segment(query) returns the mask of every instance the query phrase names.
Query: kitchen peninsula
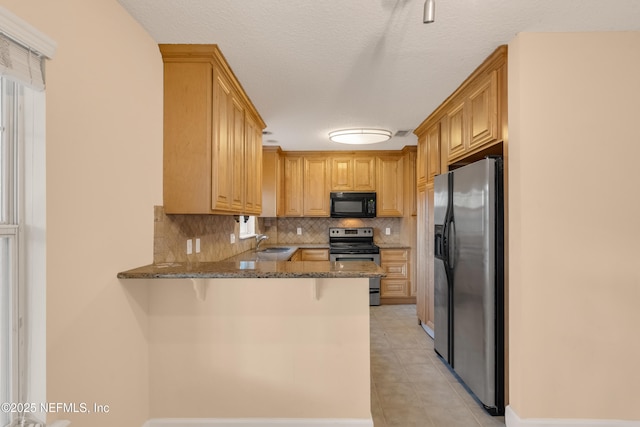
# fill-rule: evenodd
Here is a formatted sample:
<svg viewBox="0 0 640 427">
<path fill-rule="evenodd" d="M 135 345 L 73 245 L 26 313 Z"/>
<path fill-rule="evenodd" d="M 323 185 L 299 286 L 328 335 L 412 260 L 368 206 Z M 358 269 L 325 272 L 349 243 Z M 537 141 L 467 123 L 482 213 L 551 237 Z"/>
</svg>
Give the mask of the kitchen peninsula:
<svg viewBox="0 0 640 427">
<path fill-rule="evenodd" d="M 249 251 L 243 256 L 217 262 L 176 262 L 145 266 L 117 274 L 124 286 L 147 286 L 149 297 L 148 313 L 149 367 L 152 413 L 160 418 L 213 420 L 222 418 L 297 419 L 306 426 L 304 419 L 323 419 L 332 425 L 371 426 L 369 339 L 369 278 L 384 276 L 383 269 L 371 262 L 287 261 L 259 261 L 245 260 L 257 253 Z"/>
</svg>

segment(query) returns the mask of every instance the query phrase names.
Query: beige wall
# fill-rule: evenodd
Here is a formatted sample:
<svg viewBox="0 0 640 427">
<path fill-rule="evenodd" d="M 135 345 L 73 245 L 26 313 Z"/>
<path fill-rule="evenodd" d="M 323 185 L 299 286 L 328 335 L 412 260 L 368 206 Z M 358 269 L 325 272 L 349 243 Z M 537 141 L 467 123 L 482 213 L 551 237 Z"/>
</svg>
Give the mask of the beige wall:
<svg viewBox="0 0 640 427">
<path fill-rule="evenodd" d="M 640 416 L 638 401 L 640 342 L 638 338 L 640 290 L 640 202 L 638 187 L 640 183 L 638 121 L 640 117 L 640 33 L 607 33 L 557 34 L 520 34 L 509 46 L 509 140 L 510 354 L 510 404 L 520 418 L 570 418 L 638 420 Z"/>
<path fill-rule="evenodd" d="M 149 323 L 151 418 L 175 417 L 180 418 L 341 418 L 370 419 L 369 308 L 367 278 L 361 279 L 317 279 L 318 300 L 314 299 L 314 279 L 220 279 L 201 281 L 206 289 L 204 301 L 197 299 L 190 280 L 156 280 L 150 295 Z"/>
<path fill-rule="evenodd" d="M 49 414 L 48 421 L 69 418 L 74 424 L 96 427 L 142 425 L 149 415 L 147 320 L 147 291 L 144 283 L 122 284 L 116 279 L 116 272 L 151 262 L 153 238 L 153 205 L 161 203 L 162 167 L 162 63 L 156 44 L 115 0 L 1 0 L 0 4 L 56 41 L 58 45 L 56 56 L 47 66 L 47 401 L 52 402 L 94 402 L 111 406 L 109 415 L 90 414 Z"/>
</svg>

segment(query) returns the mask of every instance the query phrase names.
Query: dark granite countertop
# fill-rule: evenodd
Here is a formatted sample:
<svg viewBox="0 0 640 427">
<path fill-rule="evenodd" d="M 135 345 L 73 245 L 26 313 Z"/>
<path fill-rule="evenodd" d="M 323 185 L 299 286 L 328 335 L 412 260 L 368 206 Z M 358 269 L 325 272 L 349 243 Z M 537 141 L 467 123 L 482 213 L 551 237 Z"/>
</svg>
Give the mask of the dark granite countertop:
<svg viewBox="0 0 640 427">
<path fill-rule="evenodd" d="M 152 264 L 118 273 L 117 278 L 122 279 L 184 278 L 361 278 L 382 277 L 386 275 L 383 269 L 371 261 L 362 262 L 358 261 L 342 262 L 318 261 L 223 261 L 219 262 L 175 263 Z"/>
</svg>

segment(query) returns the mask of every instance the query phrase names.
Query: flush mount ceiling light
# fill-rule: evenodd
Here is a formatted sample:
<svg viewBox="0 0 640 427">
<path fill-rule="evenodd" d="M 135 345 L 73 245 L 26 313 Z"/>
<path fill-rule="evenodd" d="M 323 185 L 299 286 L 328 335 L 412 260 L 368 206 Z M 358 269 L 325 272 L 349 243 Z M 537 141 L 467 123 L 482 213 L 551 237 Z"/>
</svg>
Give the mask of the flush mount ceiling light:
<svg viewBox="0 0 640 427">
<path fill-rule="evenodd" d="M 376 129 L 365 129 L 360 128 L 356 129 L 349 129 L 337 130 L 329 133 L 329 137 L 332 141 L 345 144 L 372 144 L 386 141 L 391 138 L 392 133 L 388 130 Z"/>
<path fill-rule="evenodd" d="M 435 0 L 426 0 L 424 5 L 423 22 L 424 23 L 433 23 L 435 18 Z"/>
</svg>

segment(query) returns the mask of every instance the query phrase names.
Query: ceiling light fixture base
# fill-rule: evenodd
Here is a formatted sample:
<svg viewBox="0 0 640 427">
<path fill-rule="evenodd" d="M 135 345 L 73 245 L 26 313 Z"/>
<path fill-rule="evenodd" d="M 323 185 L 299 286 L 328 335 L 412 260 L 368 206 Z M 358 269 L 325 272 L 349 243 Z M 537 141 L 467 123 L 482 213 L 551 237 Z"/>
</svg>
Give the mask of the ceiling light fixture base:
<svg viewBox="0 0 640 427">
<path fill-rule="evenodd" d="M 372 129 L 358 128 L 356 129 L 347 129 L 337 130 L 329 133 L 330 140 L 334 142 L 346 144 L 354 144 L 359 145 L 379 143 L 389 140 L 392 136 L 392 132 L 384 129 Z"/>
</svg>

